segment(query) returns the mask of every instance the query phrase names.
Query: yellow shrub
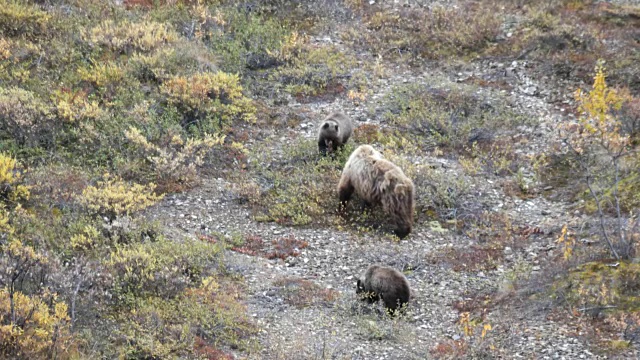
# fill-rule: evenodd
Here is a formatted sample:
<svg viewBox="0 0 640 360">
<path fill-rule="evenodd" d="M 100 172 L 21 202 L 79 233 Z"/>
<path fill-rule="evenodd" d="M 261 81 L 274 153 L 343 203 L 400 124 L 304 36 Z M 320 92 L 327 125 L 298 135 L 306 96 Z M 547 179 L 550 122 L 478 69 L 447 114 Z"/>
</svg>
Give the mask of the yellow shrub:
<svg viewBox="0 0 640 360">
<path fill-rule="evenodd" d="M 225 136 L 205 134 L 202 139 L 197 139 L 189 138 L 185 143 L 181 137 L 176 135 L 172 138 L 170 143 L 163 146 L 156 145 L 148 141 L 140 132 L 137 128 L 131 127 L 125 134 L 126 138 L 142 151 L 146 159 L 152 167 L 156 178 L 162 185 L 167 186 L 173 183 L 178 183 L 187 184 L 191 182 L 195 179 L 197 172 L 197 167 L 202 165 L 204 161 L 204 157 L 211 148 L 224 142 Z"/>
<path fill-rule="evenodd" d="M 239 76 L 222 72 L 215 73 L 203 73 L 194 75 L 190 77 L 174 77 L 163 84 L 160 91 L 167 97 L 167 101 L 190 116 L 200 120 L 207 117 L 217 119 L 220 125 L 229 123 L 238 118 L 251 122 L 255 122 L 255 108 L 251 100 L 243 96 Z"/>
<path fill-rule="evenodd" d="M 92 83 L 95 87 L 102 88 L 108 86 L 114 85 L 121 81 L 124 75 L 124 71 L 116 64 L 108 62 L 106 63 L 94 63 L 89 69 L 83 68 L 79 69 L 78 72 L 82 80 Z"/>
<path fill-rule="evenodd" d="M 9 212 L 5 209 L 4 205 L 0 205 L 0 233 L 4 234 L 11 235 L 13 234 L 15 230 L 11 224 L 9 222 Z"/>
<path fill-rule="evenodd" d="M 9 288 L 0 289 L 0 331 L 0 355 L 4 358 L 51 358 L 54 354 L 56 358 L 68 358 L 73 348 L 73 339 L 70 333 L 70 324 L 66 303 L 57 300 L 55 295 L 45 294 L 41 296 L 36 295 L 30 296 L 17 291 L 11 294 Z"/>
<path fill-rule="evenodd" d="M 570 132 L 570 138 L 571 144 L 578 153 L 582 153 L 586 147 L 591 147 L 594 142 L 608 152 L 613 153 L 620 152 L 628 146 L 630 140 L 628 136 L 621 133 L 621 124 L 619 119 L 612 115 L 612 110 L 619 110 L 622 105 L 627 99 L 625 95 L 607 86 L 605 79 L 605 68 L 601 63 L 597 63 L 595 76 L 592 90 L 586 93 L 579 89 L 575 93 L 575 97 L 578 103 L 578 109 L 580 112 L 579 123 L 580 131 L 574 132 Z"/>
<path fill-rule="evenodd" d="M 85 40 L 98 45 L 106 47 L 113 51 L 130 52 L 133 50 L 142 51 L 150 51 L 166 43 L 171 43 L 177 40 L 178 35 L 165 24 L 151 21 L 146 21 L 139 23 L 130 23 L 124 22 L 117 24 L 110 20 L 106 20 L 86 33 L 84 37 Z"/>
<path fill-rule="evenodd" d="M 23 293 L 10 286 L 0 289 L 0 358 L 22 358 L 26 359 L 67 358 L 74 352 L 75 342 L 71 335 L 67 305 L 45 289 L 36 295 Z M 17 280 L 21 281 L 34 277 L 39 277 L 45 270 L 48 263 L 48 257 L 38 252 L 31 246 L 27 245 L 16 239 L 10 239 L 0 250 L 0 265 L 3 269 L 2 282 L 9 285 L 8 278 L 19 273 Z M 23 283 L 24 288 L 31 287 Z"/>
<path fill-rule="evenodd" d="M 128 66 L 137 78 L 144 80 L 154 79 L 159 80 L 166 80 L 174 70 L 178 62 L 177 57 L 184 54 L 177 54 L 174 48 L 160 48 L 155 51 L 150 53 L 137 53 L 130 57 L 128 62 Z M 179 64 L 183 66 L 184 60 L 185 59 L 181 58 Z"/>
<path fill-rule="evenodd" d="M 70 240 L 71 246 L 76 250 L 86 250 L 90 249 L 94 247 L 99 236 L 98 230 L 94 227 L 90 225 L 84 227 L 83 231 L 79 233 L 72 236 Z"/>
<path fill-rule="evenodd" d="M 97 101 L 88 101 L 86 94 L 82 91 L 74 91 L 66 90 L 59 90 L 54 92 L 53 99 L 56 105 L 56 109 L 59 116 L 66 121 L 72 123 L 88 119 L 96 119 L 105 113 L 100 107 Z"/>
<path fill-rule="evenodd" d="M 16 160 L 10 156 L 0 152 L 0 184 L 2 191 L 0 192 L 4 198 L 11 201 L 28 200 L 30 195 L 30 191 L 28 186 L 22 185 L 20 184 L 21 180 L 21 174 Z"/>
<path fill-rule="evenodd" d="M 8 59 L 11 55 L 13 46 L 11 41 L 3 38 L 0 38 L 0 61 Z"/>
<path fill-rule="evenodd" d="M 16 1 L 3 1 L 0 7 L 0 32 L 7 35 L 12 36 L 26 35 L 29 36 L 39 35 L 45 31 L 50 19 L 50 15 L 36 6 L 32 5 L 21 4 Z"/>
<path fill-rule="evenodd" d="M 153 184 L 144 185 L 138 184 L 130 184 L 118 177 L 106 173 L 103 181 L 98 181 L 96 186 L 88 186 L 83 192 L 79 200 L 91 211 L 97 214 L 108 217 L 110 220 L 114 220 L 117 216 L 124 214 L 128 215 L 136 211 L 142 210 L 153 205 L 161 199 L 164 195 L 157 195 L 153 193 L 156 186 Z"/>
</svg>

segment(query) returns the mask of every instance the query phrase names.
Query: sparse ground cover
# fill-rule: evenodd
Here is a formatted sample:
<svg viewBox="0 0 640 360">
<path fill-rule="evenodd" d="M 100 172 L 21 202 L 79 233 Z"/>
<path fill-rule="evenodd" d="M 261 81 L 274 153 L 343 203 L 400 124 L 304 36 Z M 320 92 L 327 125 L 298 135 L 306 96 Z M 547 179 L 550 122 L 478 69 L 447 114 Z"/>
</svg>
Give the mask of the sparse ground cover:
<svg viewBox="0 0 640 360">
<path fill-rule="evenodd" d="M 0 356 L 10 358 L 232 359 L 507 358 L 626 358 L 637 356 L 640 343 L 638 240 L 640 105 L 638 35 L 640 7 L 630 2 L 560 1 L 425 1 L 375 2 L 355 0 L 270 1 L 6 1 L 0 1 L 0 294 Z M 370 144 L 403 169 L 416 185 L 415 228 L 409 238 L 399 241 L 381 210 L 353 201 L 341 212 L 335 188 L 347 157 L 359 144 Z M 414 290 L 407 314 L 393 318 L 355 299 L 355 279 L 374 261 L 403 270 Z M 317 155 L 316 123 L 330 112 L 340 110 L 354 120 L 355 133 L 343 151 L 325 158 Z"/>
</svg>

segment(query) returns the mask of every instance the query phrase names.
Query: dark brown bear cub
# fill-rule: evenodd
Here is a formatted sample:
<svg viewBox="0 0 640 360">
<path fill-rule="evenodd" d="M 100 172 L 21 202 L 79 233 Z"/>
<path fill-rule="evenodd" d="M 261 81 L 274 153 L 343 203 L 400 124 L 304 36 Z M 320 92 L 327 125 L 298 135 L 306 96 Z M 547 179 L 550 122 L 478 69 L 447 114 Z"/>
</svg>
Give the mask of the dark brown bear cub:
<svg viewBox="0 0 640 360">
<path fill-rule="evenodd" d="M 366 271 L 363 279 L 358 279 L 356 293 L 361 295 L 362 299 L 371 303 L 376 302 L 382 299 L 387 310 L 392 314 L 409 301 L 411 292 L 408 281 L 403 274 L 394 268 L 378 265 L 370 265 Z"/>
<path fill-rule="evenodd" d="M 405 175 L 401 169 L 391 162 L 383 158 L 380 153 L 368 145 L 361 145 L 351 154 L 344 168 L 338 187 L 339 198 L 343 205 L 350 199 L 354 191 L 365 202 L 372 205 L 381 204 L 385 213 L 390 217 L 396 226 L 395 233 L 400 239 L 405 237 L 412 231 L 414 208 L 414 186 L 412 181 Z"/>
<path fill-rule="evenodd" d="M 339 112 L 335 112 L 324 119 L 320 126 L 318 134 L 318 145 L 319 151 L 322 155 L 326 155 L 328 150 L 330 152 L 336 151 L 346 143 L 352 134 L 352 124 L 350 119 L 344 114 Z"/>
</svg>

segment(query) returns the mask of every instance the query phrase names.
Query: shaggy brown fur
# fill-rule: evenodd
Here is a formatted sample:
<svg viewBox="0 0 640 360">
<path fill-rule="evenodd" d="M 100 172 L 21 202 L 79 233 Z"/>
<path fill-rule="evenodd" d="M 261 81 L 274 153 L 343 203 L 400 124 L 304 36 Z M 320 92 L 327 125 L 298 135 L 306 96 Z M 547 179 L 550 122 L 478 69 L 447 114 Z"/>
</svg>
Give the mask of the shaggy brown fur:
<svg viewBox="0 0 640 360">
<path fill-rule="evenodd" d="M 352 134 L 352 124 L 350 118 L 339 112 L 335 112 L 324 119 L 320 125 L 318 136 L 318 144 L 319 152 L 324 155 L 327 153 L 328 148 L 329 152 L 336 151 L 346 143 Z"/>
<path fill-rule="evenodd" d="M 354 192 L 367 203 L 372 205 L 381 204 L 385 213 L 391 217 L 396 227 L 395 233 L 400 239 L 405 237 L 412 231 L 414 208 L 414 186 L 412 181 L 405 175 L 401 169 L 391 162 L 383 158 L 380 153 L 368 145 L 361 145 L 351 154 L 344 168 L 338 187 L 339 198 L 344 206 Z"/>
<path fill-rule="evenodd" d="M 386 308 L 392 313 L 409 301 L 411 293 L 408 281 L 403 274 L 394 268 L 378 265 L 370 265 L 366 271 L 363 279 L 358 279 L 357 284 L 356 293 L 361 294 L 362 298 L 370 303 L 376 302 L 382 299 Z"/>
</svg>

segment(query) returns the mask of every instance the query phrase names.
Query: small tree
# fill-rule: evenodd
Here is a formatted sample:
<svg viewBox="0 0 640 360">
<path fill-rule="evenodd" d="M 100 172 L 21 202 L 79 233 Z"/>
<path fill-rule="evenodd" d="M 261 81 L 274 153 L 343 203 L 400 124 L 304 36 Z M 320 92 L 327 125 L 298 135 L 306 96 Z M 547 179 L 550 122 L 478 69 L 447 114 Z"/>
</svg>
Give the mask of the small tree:
<svg viewBox="0 0 640 360">
<path fill-rule="evenodd" d="M 564 126 L 566 136 L 564 140 L 570 151 L 583 171 L 585 183 L 598 215 L 600 232 L 614 258 L 619 260 L 633 257 L 635 237 L 631 234 L 637 226 L 633 224 L 633 217 L 630 211 L 625 214 L 622 209 L 620 195 L 620 185 L 625 177 L 631 175 L 632 167 L 627 159 L 635 152 L 629 135 L 623 132 L 621 121 L 613 114 L 625 104 L 629 98 L 625 93 L 607 87 L 604 67 L 602 62 L 598 62 L 592 90 L 586 93 L 579 89 L 575 93 L 579 113 L 578 122 Z M 606 209 L 614 210 L 616 223 L 614 229 L 607 228 L 606 221 Z"/>
</svg>

